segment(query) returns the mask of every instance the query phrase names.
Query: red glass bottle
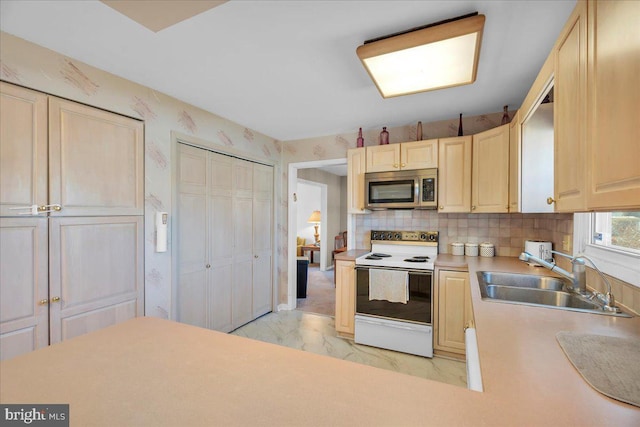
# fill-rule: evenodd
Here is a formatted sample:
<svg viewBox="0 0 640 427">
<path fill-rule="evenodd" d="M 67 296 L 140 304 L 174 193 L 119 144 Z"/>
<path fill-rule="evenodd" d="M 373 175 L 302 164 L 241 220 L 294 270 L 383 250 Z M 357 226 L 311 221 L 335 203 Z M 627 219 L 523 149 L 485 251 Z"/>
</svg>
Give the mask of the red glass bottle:
<svg viewBox="0 0 640 427">
<path fill-rule="evenodd" d="M 462 113 L 460 113 L 459 120 L 458 132 L 458 136 L 463 136 L 462 116 Z"/>
<path fill-rule="evenodd" d="M 386 127 L 383 127 L 383 129 L 381 133 L 380 134 L 380 145 L 390 144 L 389 143 L 389 133 L 386 129 Z"/>
<path fill-rule="evenodd" d="M 357 140 L 357 147 L 359 148 L 364 146 L 364 140 L 362 136 L 362 128 L 359 128 L 359 130 Z"/>
<path fill-rule="evenodd" d="M 510 118 L 508 114 L 508 105 L 505 105 L 503 108 L 503 114 L 501 123 L 502 125 L 510 123 Z"/>
</svg>

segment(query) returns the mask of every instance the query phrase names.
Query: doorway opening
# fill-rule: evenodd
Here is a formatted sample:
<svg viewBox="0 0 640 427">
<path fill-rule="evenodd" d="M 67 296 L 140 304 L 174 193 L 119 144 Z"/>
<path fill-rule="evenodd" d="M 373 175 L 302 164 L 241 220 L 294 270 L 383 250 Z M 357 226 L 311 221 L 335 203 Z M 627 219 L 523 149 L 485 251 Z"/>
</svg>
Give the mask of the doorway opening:
<svg viewBox="0 0 640 427">
<path fill-rule="evenodd" d="M 295 309 L 333 316 L 335 312 L 335 292 L 333 262 L 333 254 L 335 237 L 347 228 L 346 190 L 347 159 L 333 159 L 321 161 L 294 163 L 289 164 L 288 183 L 288 242 L 289 246 L 288 257 L 288 290 L 287 307 L 278 307 L 282 309 Z M 306 273 L 306 292 L 299 293 L 299 285 L 303 284 L 297 275 L 299 262 Z M 317 217 L 312 219 L 313 211 L 319 211 L 320 223 L 316 224 Z M 318 243 L 315 237 L 315 224 L 318 225 Z"/>
</svg>

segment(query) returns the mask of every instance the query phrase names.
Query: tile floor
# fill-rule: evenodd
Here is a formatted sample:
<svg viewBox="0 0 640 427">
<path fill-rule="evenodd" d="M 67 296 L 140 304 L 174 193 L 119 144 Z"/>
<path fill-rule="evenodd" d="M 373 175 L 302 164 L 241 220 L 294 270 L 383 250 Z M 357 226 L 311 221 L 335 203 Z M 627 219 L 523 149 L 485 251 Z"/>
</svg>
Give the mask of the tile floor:
<svg viewBox="0 0 640 427">
<path fill-rule="evenodd" d="M 303 312 L 298 310 L 294 310 L 268 314 L 236 330 L 232 334 L 337 358 L 442 382 L 466 388 L 466 366 L 464 362 L 435 357 L 431 359 L 357 344 L 350 340 L 342 339 L 336 335 L 334 317 Z"/>
</svg>

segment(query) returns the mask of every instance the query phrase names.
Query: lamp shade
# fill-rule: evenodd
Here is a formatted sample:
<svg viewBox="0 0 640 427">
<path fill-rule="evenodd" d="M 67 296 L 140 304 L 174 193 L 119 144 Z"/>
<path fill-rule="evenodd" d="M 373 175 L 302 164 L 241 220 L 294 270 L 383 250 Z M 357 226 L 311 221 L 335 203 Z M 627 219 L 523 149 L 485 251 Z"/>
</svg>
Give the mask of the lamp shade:
<svg viewBox="0 0 640 427">
<path fill-rule="evenodd" d="M 475 13 L 445 21 L 398 34 L 369 41 L 358 47 L 356 51 L 358 56 L 384 98 L 473 83 L 475 81 L 484 24 L 486 16 Z"/>
<path fill-rule="evenodd" d="M 320 223 L 321 221 L 321 215 L 320 211 L 316 210 L 315 209 L 309 218 L 307 222 L 310 223 Z"/>
</svg>

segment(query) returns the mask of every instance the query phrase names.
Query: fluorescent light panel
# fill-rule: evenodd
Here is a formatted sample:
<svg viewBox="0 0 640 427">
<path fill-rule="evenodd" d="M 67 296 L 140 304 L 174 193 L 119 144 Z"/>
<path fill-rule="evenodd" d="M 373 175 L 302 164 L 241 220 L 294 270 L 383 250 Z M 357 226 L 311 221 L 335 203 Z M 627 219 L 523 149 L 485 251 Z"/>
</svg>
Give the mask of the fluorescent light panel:
<svg viewBox="0 0 640 427">
<path fill-rule="evenodd" d="M 476 15 L 471 17 L 452 21 L 364 44 L 357 49 L 357 53 L 381 94 L 385 98 L 467 84 L 475 81 L 484 20 L 484 15 Z"/>
</svg>

